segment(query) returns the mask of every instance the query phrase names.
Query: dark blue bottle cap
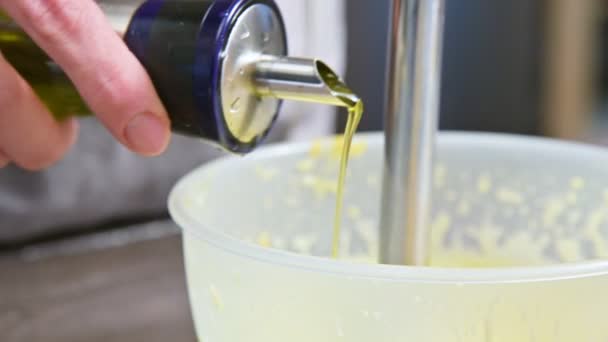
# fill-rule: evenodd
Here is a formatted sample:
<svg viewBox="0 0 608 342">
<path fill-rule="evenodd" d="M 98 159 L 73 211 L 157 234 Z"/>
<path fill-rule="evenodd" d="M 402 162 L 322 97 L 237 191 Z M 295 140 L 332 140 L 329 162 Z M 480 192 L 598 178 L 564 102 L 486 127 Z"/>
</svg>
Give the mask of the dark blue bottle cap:
<svg viewBox="0 0 608 342">
<path fill-rule="evenodd" d="M 148 71 L 171 118 L 174 131 L 183 133 L 211 141 L 232 152 L 247 153 L 257 146 L 266 136 L 276 120 L 281 101 L 271 98 L 260 98 L 255 91 L 255 62 L 268 56 L 283 56 L 287 54 L 285 28 L 277 5 L 271 0 L 149 0 L 141 6 L 132 20 L 125 36 L 126 42 Z"/>
</svg>

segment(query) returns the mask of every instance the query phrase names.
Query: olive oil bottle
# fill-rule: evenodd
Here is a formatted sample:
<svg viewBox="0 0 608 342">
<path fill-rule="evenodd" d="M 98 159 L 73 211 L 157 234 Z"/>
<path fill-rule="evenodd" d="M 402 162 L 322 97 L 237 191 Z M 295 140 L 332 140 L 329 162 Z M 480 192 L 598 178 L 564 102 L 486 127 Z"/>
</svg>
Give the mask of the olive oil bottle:
<svg viewBox="0 0 608 342">
<path fill-rule="evenodd" d="M 274 0 L 97 0 L 98 4 L 116 31 L 148 72 L 157 91 L 169 114 L 174 132 L 201 138 L 234 153 L 248 153 L 264 139 L 277 117 L 281 100 L 305 101 L 347 107 L 348 117 L 343 139 L 336 198 L 332 255 L 338 257 L 345 179 L 351 142 L 363 112 L 363 103 L 328 66 L 317 60 L 287 57 L 287 44 L 283 20 Z M 58 120 L 73 116 L 86 116 L 91 112 L 67 76 L 56 63 L 29 38 L 25 32 L 8 17 L 0 12 L 0 52 L 30 85 Z"/>
<path fill-rule="evenodd" d="M 115 30 L 146 69 L 163 103 L 167 109 L 175 132 L 201 138 L 235 153 L 247 153 L 257 146 L 267 134 L 275 120 L 280 106 L 280 99 L 269 97 L 261 98 L 250 86 L 256 60 L 239 58 L 245 55 L 268 58 L 286 56 L 287 48 L 285 29 L 279 10 L 273 0 L 97 0 L 98 4 Z M 90 111 L 69 79 L 57 64 L 34 43 L 20 27 L 4 14 L 0 14 L 0 50 L 4 56 L 29 83 L 40 98 L 58 119 L 78 115 L 89 115 Z M 230 105 L 238 99 L 241 105 L 237 108 Z M 244 30 L 248 32 L 247 39 L 242 39 Z"/>
</svg>

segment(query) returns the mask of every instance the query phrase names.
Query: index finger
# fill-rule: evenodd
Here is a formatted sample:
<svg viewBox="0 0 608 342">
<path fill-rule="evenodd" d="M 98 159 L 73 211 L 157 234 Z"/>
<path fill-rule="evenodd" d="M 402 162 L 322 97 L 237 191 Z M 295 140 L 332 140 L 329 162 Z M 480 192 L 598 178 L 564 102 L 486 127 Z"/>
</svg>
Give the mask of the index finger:
<svg viewBox="0 0 608 342">
<path fill-rule="evenodd" d="M 164 151 L 169 142 L 170 130 L 169 119 L 149 77 L 143 67 L 120 38 L 113 30 L 99 7 L 92 0 L 0 0 L 0 5 L 26 32 L 64 71 L 78 89 L 81 95 L 92 110 L 119 141 L 134 151 L 144 155 L 156 155 Z"/>
</svg>

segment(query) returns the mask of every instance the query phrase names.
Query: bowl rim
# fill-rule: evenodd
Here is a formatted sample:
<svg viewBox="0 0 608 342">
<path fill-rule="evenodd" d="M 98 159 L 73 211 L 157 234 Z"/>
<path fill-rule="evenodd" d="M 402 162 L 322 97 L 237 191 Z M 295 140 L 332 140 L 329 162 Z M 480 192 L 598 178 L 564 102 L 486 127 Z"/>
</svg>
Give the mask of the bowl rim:
<svg viewBox="0 0 608 342">
<path fill-rule="evenodd" d="M 483 268 L 453 268 L 392 265 L 359 263 L 351 261 L 304 255 L 276 249 L 265 248 L 233 237 L 217 229 L 212 229 L 204 223 L 189 215 L 178 199 L 191 183 L 210 170 L 239 162 L 256 163 L 263 160 L 306 151 L 310 148 L 311 141 L 273 144 L 262 147 L 246 157 L 224 156 L 198 167 L 179 180 L 170 192 L 168 202 L 169 212 L 173 220 L 184 232 L 183 236 L 185 240 L 192 238 L 204 241 L 215 247 L 237 256 L 281 267 L 342 276 L 353 278 L 365 278 L 385 281 L 423 283 L 474 284 L 489 283 L 502 284 L 552 281 L 596 277 L 608 275 L 608 260 L 597 260 L 541 266 L 493 267 Z M 541 153 L 558 152 L 562 154 L 574 153 L 578 159 L 591 159 L 595 162 L 608 164 L 608 151 L 601 147 L 583 143 L 571 142 L 548 138 L 499 133 L 477 133 L 452 131 L 439 133 L 438 140 L 440 144 L 451 144 L 463 146 L 471 145 L 495 148 L 507 144 L 511 150 L 523 149 L 527 151 L 534 150 Z M 365 141 L 372 144 L 383 144 L 384 136 L 382 132 L 358 133 L 354 141 Z"/>
</svg>

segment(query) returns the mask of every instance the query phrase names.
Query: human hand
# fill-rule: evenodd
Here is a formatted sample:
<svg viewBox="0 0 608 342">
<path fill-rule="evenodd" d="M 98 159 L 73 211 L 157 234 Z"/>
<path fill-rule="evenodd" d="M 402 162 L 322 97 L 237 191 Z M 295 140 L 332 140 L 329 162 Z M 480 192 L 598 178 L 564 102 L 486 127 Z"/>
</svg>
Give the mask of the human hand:
<svg viewBox="0 0 608 342">
<path fill-rule="evenodd" d="M 118 141 L 133 151 L 145 156 L 154 156 L 162 153 L 167 147 L 170 137 L 170 123 L 166 112 L 145 70 L 120 38 L 112 29 L 99 7 L 91 0 L 0 0 L 0 9 L 5 11 L 66 73 L 90 108 Z M 0 168 L 12 162 L 27 170 L 38 170 L 46 168 L 61 159 L 76 139 L 78 128 L 77 122 L 72 118 L 58 123 L 28 84 L 0 54 Z"/>
</svg>

